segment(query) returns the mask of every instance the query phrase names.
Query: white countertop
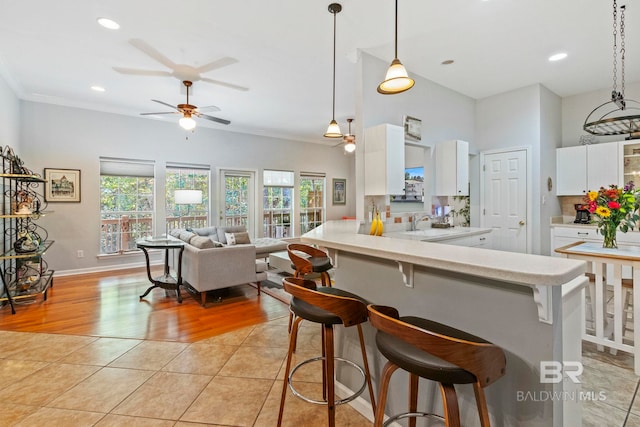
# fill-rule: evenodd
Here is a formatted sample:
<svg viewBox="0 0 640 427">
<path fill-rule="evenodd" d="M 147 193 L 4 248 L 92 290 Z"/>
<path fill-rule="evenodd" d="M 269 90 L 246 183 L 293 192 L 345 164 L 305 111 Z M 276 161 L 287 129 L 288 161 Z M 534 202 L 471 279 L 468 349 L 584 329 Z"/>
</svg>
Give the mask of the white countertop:
<svg viewBox="0 0 640 427">
<path fill-rule="evenodd" d="M 491 232 L 491 228 L 465 227 L 452 227 L 450 228 L 433 228 L 421 229 L 413 231 L 397 231 L 385 233 L 384 232 L 383 237 L 388 237 L 408 240 L 412 240 L 433 242 L 444 241 L 455 238 L 487 233 Z"/>
<path fill-rule="evenodd" d="M 373 236 L 357 233 L 359 222 L 355 220 L 344 220 L 342 221 L 329 221 L 303 235 L 301 241 L 337 250 L 343 250 L 364 255 L 429 267 L 530 286 L 543 285 L 555 286 L 562 285 L 583 274 L 586 270 L 586 262 L 539 255 L 533 255 L 462 246 L 446 245 L 428 242 L 381 236 Z"/>
</svg>

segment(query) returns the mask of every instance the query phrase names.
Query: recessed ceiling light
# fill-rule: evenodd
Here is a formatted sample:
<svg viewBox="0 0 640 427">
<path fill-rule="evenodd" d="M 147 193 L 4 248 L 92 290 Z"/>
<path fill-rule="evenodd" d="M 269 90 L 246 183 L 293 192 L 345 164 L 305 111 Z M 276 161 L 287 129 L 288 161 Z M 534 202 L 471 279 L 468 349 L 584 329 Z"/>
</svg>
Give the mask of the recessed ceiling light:
<svg viewBox="0 0 640 427">
<path fill-rule="evenodd" d="M 120 25 L 116 22 L 108 18 L 100 17 L 102 18 L 97 18 L 97 22 L 102 26 L 108 29 L 115 30 L 119 29 Z"/>
<path fill-rule="evenodd" d="M 105 92 L 105 88 L 104 88 L 100 86 L 94 85 L 95 86 L 91 86 L 91 88 L 93 91 L 100 92 Z"/>
<path fill-rule="evenodd" d="M 440 63 L 443 65 L 449 65 L 454 63 L 454 60 L 450 59 L 446 60 L 445 60 Z"/>
<path fill-rule="evenodd" d="M 548 58 L 549 61 L 558 61 L 566 58 L 567 57 L 567 53 L 561 52 L 563 53 L 558 53 L 553 55 Z"/>
</svg>

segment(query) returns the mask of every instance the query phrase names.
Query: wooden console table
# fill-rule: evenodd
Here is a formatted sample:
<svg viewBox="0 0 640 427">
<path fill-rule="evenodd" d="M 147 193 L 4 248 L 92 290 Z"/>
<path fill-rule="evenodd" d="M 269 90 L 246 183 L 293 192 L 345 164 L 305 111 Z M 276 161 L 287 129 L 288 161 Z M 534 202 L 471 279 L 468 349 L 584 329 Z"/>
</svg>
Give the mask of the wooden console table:
<svg viewBox="0 0 640 427">
<path fill-rule="evenodd" d="M 640 292 L 633 291 L 633 344 L 625 344 L 623 340 L 624 322 L 628 321 L 624 310 L 623 279 L 623 268 L 631 270 L 633 283 L 640 283 L 640 246 L 621 246 L 617 249 L 603 248 L 601 243 L 589 242 L 578 242 L 554 250 L 568 258 L 588 261 L 592 266 L 592 271 L 595 277 L 595 291 L 591 298 L 595 298 L 594 310 L 595 335 L 587 333 L 585 320 L 583 315 L 583 339 L 596 344 L 628 352 L 634 355 L 634 368 L 636 375 L 640 375 Z M 612 286 L 613 290 L 613 326 L 609 322 L 606 311 L 607 298 L 607 285 Z"/>
</svg>

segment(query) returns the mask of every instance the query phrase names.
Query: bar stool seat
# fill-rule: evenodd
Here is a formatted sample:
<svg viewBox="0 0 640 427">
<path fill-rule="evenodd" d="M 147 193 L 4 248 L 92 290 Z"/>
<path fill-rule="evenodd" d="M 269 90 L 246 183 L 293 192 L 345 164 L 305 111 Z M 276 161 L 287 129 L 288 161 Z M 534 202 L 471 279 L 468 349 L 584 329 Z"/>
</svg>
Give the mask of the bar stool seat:
<svg viewBox="0 0 640 427">
<path fill-rule="evenodd" d="M 408 426 L 415 426 L 416 417 L 433 417 L 444 419 L 447 427 L 460 427 L 460 419 L 455 384 L 473 384 L 480 424 L 484 427 L 490 427 L 490 421 L 483 389 L 505 374 L 506 358 L 502 349 L 481 338 L 457 329 L 427 319 L 411 316 L 400 317 L 398 311 L 394 307 L 368 305 L 369 320 L 373 327 L 377 329 L 376 342 L 378 349 L 387 359 L 381 379 L 374 423 L 375 427 L 386 426 L 399 419 L 410 418 Z M 391 375 L 400 368 L 408 372 L 410 376 L 409 412 L 393 415 L 383 424 L 385 407 Z M 444 417 L 417 411 L 418 383 L 420 377 L 438 382 L 440 387 L 444 408 Z"/>
<path fill-rule="evenodd" d="M 303 277 L 308 274 L 315 273 L 319 273 L 321 277 L 322 286 L 331 286 L 331 281 L 328 271 L 333 268 L 331 261 L 327 254 L 322 250 L 306 244 L 296 243 L 292 243 L 287 246 L 287 251 L 292 263 L 292 268 L 295 272 L 295 277 Z"/>
<path fill-rule="evenodd" d="M 285 291 L 291 294 L 290 310 L 295 316 L 289 335 L 289 347 L 285 367 L 285 379 L 283 385 L 277 426 L 281 426 L 284 412 L 284 406 L 289 387 L 294 395 L 308 402 L 327 405 L 327 426 L 335 427 L 335 405 L 346 403 L 356 398 L 368 386 L 372 406 L 374 413 L 376 407 L 361 324 L 368 321 L 367 302 L 355 294 L 336 288 L 323 286 L 318 287 L 314 281 L 307 280 L 300 278 L 284 278 L 283 283 Z M 291 365 L 296 343 L 299 325 L 304 320 L 322 325 L 322 355 L 300 362 L 292 370 Z M 298 368 L 308 363 L 322 359 L 323 385 L 323 401 L 315 400 L 305 397 L 296 390 L 292 383 L 293 376 Z M 358 331 L 364 369 L 352 361 L 334 356 L 334 343 L 333 328 L 336 324 L 346 327 L 356 326 Z M 361 388 L 350 396 L 336 401 L 335 390 L 335 361 L 345 362 L 355 368 L 363 377 L 363 383 Z"/>
</svg>

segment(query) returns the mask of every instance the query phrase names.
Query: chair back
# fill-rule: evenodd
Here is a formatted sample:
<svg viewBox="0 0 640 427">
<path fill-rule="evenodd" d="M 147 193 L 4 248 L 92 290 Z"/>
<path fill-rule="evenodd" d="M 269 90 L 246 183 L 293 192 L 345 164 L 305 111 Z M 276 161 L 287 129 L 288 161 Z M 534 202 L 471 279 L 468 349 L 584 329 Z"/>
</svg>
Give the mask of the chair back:
<svg viewBox="0 0 640 427">
<path fill-rule="evenodd" d="M 432 332 L 400 320 L 398 311 L 392 307 L 373 305 L 368 305 L 369 322 L 377 329 L 400 339 L 422 350 L 459 367 L 473 374 L 481 387 L 486 387 L 504 375 L 506 363 L 506 358 L 504 352 L 500 347 L 488 342 L 477 342 L 460 339 Z"/>
<path fill-rule="evenodd" d="M 329 312 L 337 316 L 341 319 L 344 326 L 351 326 L 366 322 L 368 318 L 367 305 L 358 299 L 322 292 L 318 292 L 316 282 L 300 278 L 288 277 L 283 279 L 284 290 L 294 297 L 314 306 Z"/>
<path fill-rule="evenodd" d="M 311 257 L 328 257 L 327 253 L 319 249 L 309 245 L 297 243 L 292 243 L 287 245 L 287 250 L 289 257 L 295 268 L 297 276 L 302 276 L 313 272 L 313 267 L 310 261 L 305 257 L 295 252 L 301 252 Z"/>
</svg>

